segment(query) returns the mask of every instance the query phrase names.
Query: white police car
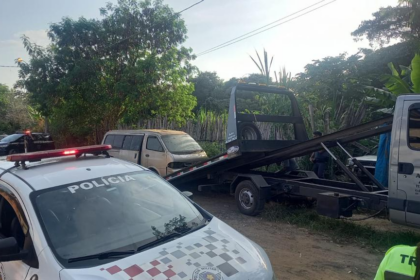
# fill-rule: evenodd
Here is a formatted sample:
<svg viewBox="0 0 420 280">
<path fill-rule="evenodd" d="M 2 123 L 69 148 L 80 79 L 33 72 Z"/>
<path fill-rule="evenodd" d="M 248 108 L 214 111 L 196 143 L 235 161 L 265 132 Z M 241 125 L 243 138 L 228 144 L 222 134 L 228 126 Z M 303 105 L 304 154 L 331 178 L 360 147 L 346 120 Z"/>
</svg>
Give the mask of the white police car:
<svg viewBox="0 0 420 280">
<path fill-rule="evenodd" d="M 269 259 L 262 248 L 205 211 L 160 177 L 140 166 L 106 156 L 106 150 L 112 148 L 106 144 L 65 150 L 58 150 L 8 156 L 8 162 L 0 162 L 0 279 L 26 279 L 31 280 L 58 279 L 62 280 L 79 279 L 124 279 L 128 280 L 143 279 L 213 280 L 228 279 L 264 279 L 271 280 L 275 278 Z"/>
</svg>

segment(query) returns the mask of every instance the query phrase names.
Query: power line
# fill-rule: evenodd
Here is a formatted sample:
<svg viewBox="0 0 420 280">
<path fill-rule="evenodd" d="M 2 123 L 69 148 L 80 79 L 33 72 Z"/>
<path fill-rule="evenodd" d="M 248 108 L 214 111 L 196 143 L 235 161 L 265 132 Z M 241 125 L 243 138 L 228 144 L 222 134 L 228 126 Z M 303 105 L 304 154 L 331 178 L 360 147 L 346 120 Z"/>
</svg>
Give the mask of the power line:
<svg viewBox="0 0 420 280">
<path fill-rule="evenodd" d="M 334 0 L 318 7 L 308 11 L 308 12 L 301 14 L 288 20 L 275 25 L 265 29 L 261 31 L 243 38 L 245 36 L 248 34 L 253 33 L 258 30 L 265 27 L 258 28 L 260 29 L 255 30 L 236 38 L 231 40 L 212 48 L 197 54 L 197 57 L 200 56 L 204 55 L 223 48 L 231 45 L 249 38 L 279 26 L 299 18 L 310 13 L 322 8 L 333 3 L 337 1 L 338 0 Z M 285 18 L 290 17 L 289 15 Z M 306 7 L 304 10 L 307 9 Z M 295 14 L 299 12 L 294 13 Z M 272 24 L 267 24 L 270 25 Z"/>
<path fill-rule="evenodd" d="M 202 0 L 184 9 L 179 12 L 178 12 L 175 14 L 179 14 L 185 11 L 190 9 L 195 6 L 203 2 L 205 0 Z"/>
<path fill-rule="evenodd" d="M 12 66 L 0 65 L 0 67 L 7 68 L 19 68 L 19 66 Z"/>
<path fill-rule="evenodd" d="M 205 52 L 212 50 L 221 46 L 229 43 L 236 40 L 241 38 L 245 36 L 253 33 L 264 28 L 273 24 L 277 22 L 281 21 L 290 17 L 294 15 L 304 11 L 317 5 L 321 3 L 326 1 L 327 0 L 322 0 L 318 2 L 305 8 L 298 11 L 287 16 L 281 18 L 263 26 L 254 30 L 244 34 L 240 36 L 226 42 L 222 44 L 218 45 L 199 54 L 197 55 L 200 55 Z"/>
</svg>

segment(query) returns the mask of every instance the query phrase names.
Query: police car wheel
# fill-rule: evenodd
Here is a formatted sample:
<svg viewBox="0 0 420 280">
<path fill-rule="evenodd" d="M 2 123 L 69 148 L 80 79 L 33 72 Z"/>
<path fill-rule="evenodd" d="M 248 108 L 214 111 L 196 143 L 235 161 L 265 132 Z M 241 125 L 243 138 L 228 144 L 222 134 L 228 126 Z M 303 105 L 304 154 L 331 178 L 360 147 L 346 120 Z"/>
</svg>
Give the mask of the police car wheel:
<svg viewBox="0 0 420 280">
<path fill-rule="evenodd" d="M 239 183 L 235 191 L 235 198 L 238 208 L 240 212 L 246 215 L 253 216 L 257 215 L 261 211 L 260 206 L 260 200 L 259 193 L 257 188 L 252 181 L 248 180 Z"/>
</svg>

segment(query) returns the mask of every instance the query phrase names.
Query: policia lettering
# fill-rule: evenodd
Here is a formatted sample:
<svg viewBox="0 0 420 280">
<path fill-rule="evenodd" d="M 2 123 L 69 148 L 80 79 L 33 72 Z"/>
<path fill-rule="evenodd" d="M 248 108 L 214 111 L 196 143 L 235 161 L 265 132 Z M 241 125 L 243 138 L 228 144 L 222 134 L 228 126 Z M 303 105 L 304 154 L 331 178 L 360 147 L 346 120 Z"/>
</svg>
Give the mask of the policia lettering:
<svg viewBox="0 0 420 280">
<path fill-rule="evenodd" d="M 83 182 L 78 185 L 73 185 L 68 187 L 68 190 L 73 194 L 77 192 L 75 191 L 85 190 L 89 190 L 95 187 L 101 187 L 108 186 L 111 184 L 116 184 L 125 183 L 130 181 L 134 181 L 136 180 L 132 177 L 127 175 L 123 176 L 118 176 L 105 178 L 101 178 L 95 179 L 91 181 L 85 182 Z"/>
</svg>

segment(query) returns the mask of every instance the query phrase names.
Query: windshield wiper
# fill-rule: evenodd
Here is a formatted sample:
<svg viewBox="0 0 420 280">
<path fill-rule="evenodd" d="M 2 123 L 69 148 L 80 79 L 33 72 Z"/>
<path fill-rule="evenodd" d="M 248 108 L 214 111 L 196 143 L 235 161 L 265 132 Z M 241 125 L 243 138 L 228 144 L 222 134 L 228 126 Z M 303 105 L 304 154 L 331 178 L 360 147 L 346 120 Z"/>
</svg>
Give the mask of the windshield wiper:
<svg viewBox="0 0 420 280">
<path fill-rule="evenodd" d="M 208 223 L 207 221 L 201 225 L 194 227 L 190 228 L 187 230 L 182 232 L 178 232 L 174 231 L 171 233 L 167 235 L 139 247 L 138 247 L 136 251 L 138 252 L 143 251 L 152 247 L 154 247 L 161 244 L 166 242 L 166 241 L 174 239 L 174 238 L 183 236 L 200 229 L 207 225 Z"/>
<path fill-rule="evenodd" d="M 133 250 L 128 250 L 130 251 L 113 251 L 96 254 L 79 257 L 73 258 L 68 259 L 68 263 L 70 263 L 87 260 L 94 259 L 106 259 L 114 257 L 122 257 L 126 255 L 131 255 L 137 252 Z"/>
</svg>

